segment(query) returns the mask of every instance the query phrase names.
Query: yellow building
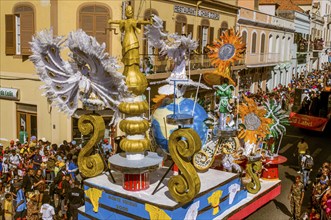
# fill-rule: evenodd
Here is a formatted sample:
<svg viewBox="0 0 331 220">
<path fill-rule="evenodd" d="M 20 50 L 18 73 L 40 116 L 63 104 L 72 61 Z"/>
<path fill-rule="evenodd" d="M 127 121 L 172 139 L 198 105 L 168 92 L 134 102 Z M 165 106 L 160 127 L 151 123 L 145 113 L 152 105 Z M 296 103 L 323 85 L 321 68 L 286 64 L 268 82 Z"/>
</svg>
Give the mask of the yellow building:
<svg viewBox="0 0 331 220">
<path fill-rule="evenodd" d="M 0 25 L 3 29 L 0 34 L 1 43 L 0 70 L 0 138 L 9 140 L 19 138 L 19 133 L 22 129 L 27 131 L 28 137 L 35 136 L 39 139 L 44 137 L 53 143 L 59 143 L 64 140 L 81 139 L 77 127 L 77 119 L 69 118 L 52 107 L 45 97 L 41 96 L 43 91 L 39 89 L 42 84 L 37 75 L 33 65 L 28 58 L 31 53 L 29 43 L 34 33 L 52 27 L 55 35 L 66 35 L 71 31 L 81 28 L 89 34 L 95 36 L 99 42 L 106 42 L 107 48 L 110 54 L 120 59 L 121 53 L 121 35 L 117 26 L 108 27 L 107 20 L 112 19 L 116 20 L 123 19 L 123 9 L 128 2 L 117 0 L 102 0 L 96 1 L 74 0 L 6 0 L 0 2 L 2 20 Z M 238 8 L 228 2 L 235 4 L 235 0 L 224 3 L 220 1 L 204 0 L 205 1 L 187 0 L 183 1 L 167 0 L 149 1 L 136 0 L 131 2 L 135 10 L 135 18 L 148 19 L 151 11 L 161 17 L 165 22 L 165 30 L 170 33 L 176 32 L 182 34 L 192 33 L 193 37 L 199 40 L 200 46 L 196 56 L 191 63 L 192 70 L 196 69 L 194 74 L 201 73 L 202 69 L 211 67 L 206 57 L 204 49 L 206 45 L 211 43 L 224 30 L 235 25 Z M 171 72 L 171 62 L 162 59 L 149 46 L 140 33 L 142 61 L 146 54 L 154 59 L 154 71 L 160 74 L 153 78 L 164 78 Z M 111 112 L 107 110 L 100 112 L 108 122 L 111 118 Z M 83 114 L 84 110 L 78 110 L 77 114 Z"/>
</svg>

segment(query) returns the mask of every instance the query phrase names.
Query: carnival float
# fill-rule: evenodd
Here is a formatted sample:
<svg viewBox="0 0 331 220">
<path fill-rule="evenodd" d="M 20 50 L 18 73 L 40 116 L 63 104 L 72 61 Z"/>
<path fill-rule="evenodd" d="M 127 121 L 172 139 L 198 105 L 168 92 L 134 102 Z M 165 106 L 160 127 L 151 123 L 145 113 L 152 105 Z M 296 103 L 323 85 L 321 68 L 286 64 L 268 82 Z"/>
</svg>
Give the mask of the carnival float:
<svg viewBox="0 0 331 220">
<path fill-rule="evenodd" d="M 91 113 L 79 116 L 79 129 L 83 135 L 90 135 L 90 139 L 81 150 L 78 159 L 79 170 L 84 177 L 85 205 L 79 209 L 79 219 L 242 219 L 281 193 L 277 165 L 287 159 L 277 154 L 288 120 L 276 100 L 266 100 L 262 105 L 238 92 L 239 77 L 231 75 L 231 67 L 237 61 L 243 59 L 245 47 L 239 34 L 233 28 L 227 31 L 211 46 L 209 56 L 215 68 L 213 72 L 202 73 L 205 84 L 191 80 L 187 67 L 191 52 L 197 48 L 198 44 L 192 37 L 165 33 L 163 30 L 162 19 L 154 15 L 148 21 L 134 19 L 132 7 L 126 6 L 126 20 L 109 20 L 109 24 L 118 24 L 123 36 L 122 43 L 122 55 L 123 73 L 119 72 L 121 62 L 105 53 L 105 44 L 101 44 L 81 30 L 71 32 L 67 38 L 54 36 L 51 29 L 42 31 L 34 36 L 31 46 L 33 53 L 30 59 L 35 65 L 38 74 L 43 83 L 44 96 L 61 111 L 73 117 L 80 103 Z M 140 72 L 139 45 L 137 35 L 138 25 L 145 25 L 145 36 L 160 53 L 173 61 L 174 67 L 166 80 L 155 82 L 159 87 L 157 96 L 153 98 L 154 105 L 148 102 L 144 94 L 148 85 L 146 77 Z M 106 162 L 97 150 L 104 133 L 105 121 L 94 111 L 107 108 L 114 112 L 112 124 L 118 124 L 121 131 L 126 134 L 119 144 L 123 152 L 115 154 Z M 195 99 L 187 98 L 185 93 L 188 86 L 208 90 L 214 94 L 214 108 L 204 109 Z M 63 48 L 70 49 L 68 61 L 63 60 L 60 55 Z M 153 109 L 152 118 L 146 116 L 150 108 Z M 166 167 L 165 158 L 172 162 Z M 178 168 L 178 173 L 174 172 L 173 166 Z"/>
</svg>

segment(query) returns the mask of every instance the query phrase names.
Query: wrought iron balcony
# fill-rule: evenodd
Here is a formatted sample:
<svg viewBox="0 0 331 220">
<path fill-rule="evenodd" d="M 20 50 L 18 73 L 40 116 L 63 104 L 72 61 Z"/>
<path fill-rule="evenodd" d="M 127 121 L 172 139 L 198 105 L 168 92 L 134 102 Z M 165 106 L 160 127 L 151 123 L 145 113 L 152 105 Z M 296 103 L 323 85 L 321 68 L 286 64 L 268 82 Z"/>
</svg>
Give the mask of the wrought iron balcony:
<svg viewBox="0 0 331 220">
<path fill-rule="evenodd" d="M 297 52 L 307 52 L 308 50 L 308 41 L 303 39 L 303 40 L 298 41 L 297 46 Z"/>
<path fill-rule="evenodd" d="M 323 39 L 315 39 L 313 42 L 313 50 L 323 50 L 324 46 L 324 42 Z"/>
</svg>

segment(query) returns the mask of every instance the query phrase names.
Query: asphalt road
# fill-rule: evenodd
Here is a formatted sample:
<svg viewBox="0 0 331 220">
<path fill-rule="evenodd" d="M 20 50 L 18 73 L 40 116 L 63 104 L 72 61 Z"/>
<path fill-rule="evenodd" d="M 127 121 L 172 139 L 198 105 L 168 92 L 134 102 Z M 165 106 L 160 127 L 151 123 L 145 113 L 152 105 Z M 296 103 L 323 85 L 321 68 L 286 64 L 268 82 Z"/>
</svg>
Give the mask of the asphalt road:
<svg viewBox="0 0 331 220">
<path fill-rule="evenodd" d="M 290 203 L 287 197 L 291 186 L 295 178 L 298 174 L 297 158 L 292 155 L 297 152 L 297 142 L 303 137 L 308 144 L 310 152 L 314 159 L 314 167 L 312 172 L 310 175 L 310 179 L 315 178 L 316 172 L 323 162 L 327 161 L 331 161 L 331 129 L 329 128 L 322 133 L 304 130 L 294 127 L 288 127 L 287 132 L 283 139 L 279 154 L 288 158 L 287 162 L 279 166 L 279 173 L 282 184 L 282 190 L 280 195 L 262 207 L 247 218 L 249 220 L 285 220 L 291 218 Z M 302 208 L 302 212 L 306 210 L 309 206 L 311 193 L 311 185 L 305 193 L 305 196 Z"/>
</svg>

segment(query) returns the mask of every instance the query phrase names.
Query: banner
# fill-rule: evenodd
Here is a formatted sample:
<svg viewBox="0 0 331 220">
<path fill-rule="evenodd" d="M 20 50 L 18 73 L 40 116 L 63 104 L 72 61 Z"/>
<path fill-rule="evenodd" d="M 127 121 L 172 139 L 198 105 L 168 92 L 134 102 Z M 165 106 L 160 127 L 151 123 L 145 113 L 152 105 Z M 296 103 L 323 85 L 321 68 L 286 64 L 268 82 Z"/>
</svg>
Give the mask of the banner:
<svg viewBox="0 0 331 220">
<path fill-rule="evenodd" d="M 293 126 L 311 130 L 319 131 L 323 131 L 329 119 L 327 118 L 317 117 L 306 115 L 298 114 L 294 112 L 291 112 L 290 115 L 290 124 Z"/>
</svg>

